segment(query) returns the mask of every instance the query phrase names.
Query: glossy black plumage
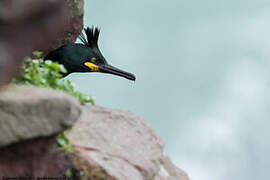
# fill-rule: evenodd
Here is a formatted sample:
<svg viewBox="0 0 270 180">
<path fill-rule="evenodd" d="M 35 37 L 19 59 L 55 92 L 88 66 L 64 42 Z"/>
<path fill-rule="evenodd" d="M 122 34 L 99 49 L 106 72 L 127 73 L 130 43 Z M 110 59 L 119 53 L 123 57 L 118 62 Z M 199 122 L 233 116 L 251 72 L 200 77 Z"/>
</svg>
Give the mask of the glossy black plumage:
<svg viewBox="0 0 270 180">
<path fill-rule="evenodd" d="M 133 81 L 137 78 L 131 73 L 123 71 L 108 64 L 106 60 L 100 51 L 98 47 L 98 40 L 100 32 L 98 28 L 88 28 L 90 27 L 84 29 L 86 37 L 82 32 L 79 37 L 83 44 L 77 43 L 73 43 L 61 46 L 61 47 L 49 53 L 45 58 L 45 60 L 49 60 L 56 61 L 64 65 L 67 70 L 67 74 L 65 76 L 71 73 L 76 72 L 97 72 L 113 74 L 119 76 L 121 76 Z"/>
</svg>

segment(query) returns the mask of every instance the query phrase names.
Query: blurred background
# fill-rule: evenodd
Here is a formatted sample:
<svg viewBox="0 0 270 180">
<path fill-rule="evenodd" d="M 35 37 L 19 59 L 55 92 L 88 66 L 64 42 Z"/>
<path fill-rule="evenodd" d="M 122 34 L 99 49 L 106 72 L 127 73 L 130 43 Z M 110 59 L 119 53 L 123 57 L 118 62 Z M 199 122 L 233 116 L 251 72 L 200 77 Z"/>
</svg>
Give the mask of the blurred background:
<svg viewBox="0 0 270 180">
<path fill-rule="evenodd" d="M 101 50 L 108 62 L 124 70 L 134 73 L 138 79 L 134 82 L 114 76 L 95 73 L 73 74 L 69 77 L 76 85 L 77 89 L 96 98 L 96 104 L 107 107 L 128 110 L 144 118 L 148 123 L 160 135 L 164 142 L 166 152 L 177 165 L 187 172 L 192 180 L 209 180 L 270 179 L 270 158 L 268 154 L 270 150 L 270 145 L 268 138 L 270 131 L 270 63 L 269 59 L 270 55 L 270 0 L 228 0 L 224 1 L 208 0 L 177 0 L 163 1 L 159 0 L 137 1 L 116 0 L 112 1 L 98 0 L 86 0 L 85 5 L 85 26 L 97 26 L 101 28 L 99 44 Z"/>
</svg>

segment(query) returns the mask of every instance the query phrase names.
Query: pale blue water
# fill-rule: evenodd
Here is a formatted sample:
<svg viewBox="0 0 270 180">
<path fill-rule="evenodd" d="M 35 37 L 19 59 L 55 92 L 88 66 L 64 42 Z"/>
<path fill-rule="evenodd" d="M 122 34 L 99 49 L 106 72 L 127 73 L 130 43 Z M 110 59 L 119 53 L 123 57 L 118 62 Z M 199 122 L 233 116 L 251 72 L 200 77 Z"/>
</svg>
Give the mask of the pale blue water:
<svg viewBox="0 0 270 180">
<path fill-rule="evenodd" d="M 187 1 L 173 0 L 167 1 L 155 0 L 141 1 L 143 0 L 131 1 L 118 0 L 110 1 L 101 0 L 97 1 L 85 1 L 85 25 L 89 26 L 96 25 L 101 27 L 100 48 L 107 60 L 113 65 L 136 74 L 137 78 L 136 82 L 132 82 L 125 79 L 109 75 L 91 73 L 83 74 L 74 74 L 69 76 L 82 92 L 95 96 L 97 104 L 102 106 L 129 110 L 145 118 L 165 142 L 166 151 L 177 165 L 185 170 L 193 180 L 209 180 L 270 179 L 270 159 L 268 155 L 270 148 L 268 137 L 270 133 L 270 113 L 269 109 L 270 75 L 270 1 L 262 0 L 231 0 L 223 1 L 207 0 Z"/>
</svg>

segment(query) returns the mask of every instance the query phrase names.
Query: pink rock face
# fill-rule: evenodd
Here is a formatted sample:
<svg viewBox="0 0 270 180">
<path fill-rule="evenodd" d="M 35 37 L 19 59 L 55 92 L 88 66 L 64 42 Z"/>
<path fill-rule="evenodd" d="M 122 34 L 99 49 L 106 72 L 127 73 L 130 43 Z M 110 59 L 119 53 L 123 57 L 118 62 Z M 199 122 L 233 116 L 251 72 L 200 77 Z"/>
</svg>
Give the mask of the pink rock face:
<svg viewBox="0 0 270 180">
<path fill-rule="evenodd" d="M 147 179 L 156 180 L 187 180 L 189 179 L 185 172 L 175 166 L 164 153 L 163 143 L 153 130 L 147 125 L 143 119 L 129 112 L 121 110 L 114 110 L 95 106 L 87 107 L 87 106 L 83 108 L 83 112 L 77 123 L 74 126 L 69 136 L 79 158 L 73 161 L 77 168 L 80 168 L 78 164 L 78 159 L 81 159 L 87 162 L 88 169 L 85 173 L 91 177 L 104 175 L 106 179 L 129 180 L 143 180 Z"/>
<path fill-rule="evenodd" d="M 18 68 L 22 60 L 26 56 L 31 56 L 31 52 L 35 50 L 39 50 L 46 53 L 64 44 L 74 42 L 82 29 L 83 23 L 83 0 L 52 0 L 48 1 L 42 0 L 2 0 L 0 3 L 0 85 L 8 83 L 13 76 L 18 72 Z"/>
</svg>

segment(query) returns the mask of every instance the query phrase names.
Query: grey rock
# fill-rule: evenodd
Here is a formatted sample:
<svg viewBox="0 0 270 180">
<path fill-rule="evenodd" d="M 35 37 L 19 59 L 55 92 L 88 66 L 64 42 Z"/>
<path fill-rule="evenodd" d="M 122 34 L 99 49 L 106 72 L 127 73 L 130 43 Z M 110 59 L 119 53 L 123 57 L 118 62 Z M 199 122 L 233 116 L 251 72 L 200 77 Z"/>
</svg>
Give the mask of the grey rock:
<svg viewBox="0 0 270 180">
<path fill-rule="evenodd" d="M 63 92 L 45 88 L 29 86 L 24 86 L 8 85 L 10 86 L 5 86 L 0 89 L 0 147 L 25 140 L 33 139 L 33 138 L 50 136 L 54 135 L 64 130 L 73 125 L 73 124 L 79 117 L 81 113 L 80 103 L 74 98 Z"/>
<path fill-rule="evenodd" d="M 182 180 L 186 180 L 190 178 L 181 170 L 171 163 L 168 157 L 164 153 L 164 149 L 162 141 L 151 128 L 147 125 L 143 119 L 129 112 L 121 110 L 115 110 L 94 106 L 84 106 L 82 115 L 79 120 L 75 125 L 69 137 L 76 150 L 80 153 L 81 158 L 87 161 L 91 167 L 95 166 L 103 170 L 98 172 L 103 172 L 114 179 L 121 180 L 171 180 L 175 179 Z"/>
</svg>

